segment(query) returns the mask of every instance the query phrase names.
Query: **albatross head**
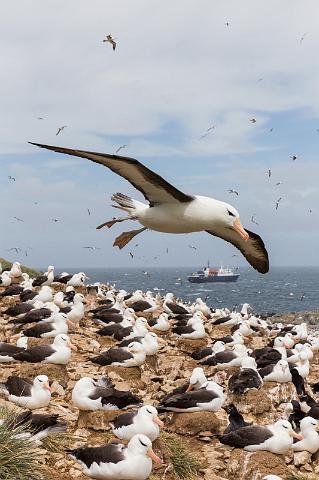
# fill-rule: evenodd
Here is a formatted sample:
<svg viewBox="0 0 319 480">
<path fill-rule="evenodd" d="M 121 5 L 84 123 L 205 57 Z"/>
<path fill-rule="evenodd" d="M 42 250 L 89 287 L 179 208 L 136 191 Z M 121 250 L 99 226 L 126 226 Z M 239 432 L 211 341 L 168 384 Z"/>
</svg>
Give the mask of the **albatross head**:
<svg viewBox="0 0 319 480">
<path fill-rule="evenodd" d="M 232 206 L 224 202 L 219 201 L 215 201 L 214 208 L 214 221 L 222 224 L 222 226 L 230 228 L 236 232 L 241 237 L 246 241 L 249 239 L 249 235 L 243 227 L 241 223 L 238 211 Z"/>
</svg>

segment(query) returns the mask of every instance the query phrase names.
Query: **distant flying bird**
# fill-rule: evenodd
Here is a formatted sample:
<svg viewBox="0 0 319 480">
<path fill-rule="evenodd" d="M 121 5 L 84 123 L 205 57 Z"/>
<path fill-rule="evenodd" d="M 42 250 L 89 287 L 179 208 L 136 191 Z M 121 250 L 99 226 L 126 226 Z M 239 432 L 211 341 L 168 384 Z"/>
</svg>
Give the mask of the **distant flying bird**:
<svg viewBox="0 0 319 480">
<path fill-rule="evenodd" d="M 276 210 L 278 210 L 279 204 L 282 199 L 282 197 L 280 197 L 276 202 L 275 207 L 276 205 Z"/>
<path fill-rule="evenodd" d="M 300 45 L 302 43 L 305 38 L 307 34 L 307 33 L 308 32 L 304 33 L 300 39 Z"/>
<path fill-rule="evenodd" d="M 308 213 L 312 213 L 312 209 L 308 209 Z"/>
<path fill-rule="evenodd" d="M 305 293 L 302 293 L 301 298 L 300 296 L 300 301 L 304 301 L 303 300 L 305 297 Z"/>
<path fill-rule="evenodd" d="M 237 195 L 238 197 L 239 195 L 240 194 L 236 191 L 232 189 L 230 189 L 229 188 L 228 193 L 233 193 Z"/>
<path fill-rule="evenodd" d="M 269 129 L 269 132 L 272 132 L 274 128 L 273 127 Z"/>
<path fill-rule="evenodd" d="M 44 120 L 44 118 L 42 117 L 37 117 L 38 120 Z"/>
<path fill-rule="evenodd" d="M 147 271 L 142 271 L 143 274 L 147 276 L 151 276 L 150 275 Z"/>
<path fill-rule="evenodd" d="M 166 249 L 166 253 L 168 254 L 169 253 L 169 249 L 167 247 Z"/>
<path fill-rule="evenodd" d="M 237 254 L 233 254 L 232 257 L 237 257 L 238 255 Z"/>
<path fill-rule="evenodd" d="M 55 222 L 55 223 L 59 221 L 60 220 L 56 218 L 52 218 L 54 219 L 51 219 L 51 221 Z"/>
<path fill-rule="evenodd" d="M 61 153 L 87 159 L 108 168 L 125 179 L 144 195 L 146 202 L 143 203 L 120 193 L 112 194 L 112 200 L 116 207 L 126 212 L 126 216 L 117 218 L 117 222 L 104 222 L 104 226 L 111 226 L 115 223 L 126 221 L 137 221 L 141 224 L 141 228 L 123 232 L 115 239 L 114 246 L 122 249 L 135 237 L 148 229 L 158 232 L 176 234 L 197 232 L 201 231 L 220 238 L 238 248 L 249 263 L 260 273 L 266 273 L 269 269 L 269 261 L 267 252 L 260 236 L 253 232 L 245 230 L 241 223 L 238 211 L 228 203 L 204 196 L 186 194 L 134 158 L 120 156 L 104 153 L 100 153 L 40 144 L 34 144 L 40 147 Z"/>
<path fill-rule="evenodd" d="M 115 51 L 117 44 L 115 40 L 112 36 L 112 35 L 108 34 L 110 35 L 107 35 L 105 39 L 104 38 L 103 42 L 107 42 L 111 44 L 112 45 L 113 51 Z"/>
<path fill-rule="evenodd" d="M 88 215 L 91 215 L 91 213 L 88 207 L 87 209 Z"/>
<path fill-rule="evenodd" d="M 128 145 L 126 144 L 121 145 L 118 149 L 117 149 L 115 153 L 117 153 L 122 149 L 126 148 Z"/>
<path fill-rule="evenodd" d="M 259 223 L 255 220 L 254 215 L 252 215 L 251 220 L 251 222 L 257 225 L 259 225 Z"/>
<path fill-rule="evenodd" d="M 56 136 L 60 134 L 66 127 L 67 129 L 67 125 L 65 125 L 63 126 L 58 128 L 56 135 Z"/>
<path fill-rule="evenodd" d="M 282 184 L 284 182 L 280 181 L 279 181 L 274 185 L 278 186 Z"/>
<path fill-rule="evenodd" d="M 92 246 L 85 246 L 81 248 L 94 250 L 98 250 L 102 249 L 100 247 Z"/>
<path fill-rule="evenodd" d="M 134 254 L 133 256 L 132 252 L 129 252 L 129 256 L 130 254 L 131 258 L 134 258 Z"/>
<path fill-rule="evenodd" d="M 21 253 L 21 248 L 17 247 L 13 247 L 9 249 L 6 250 L 9 251 L 13 251 L 13 249 L 16 253 L 17 255 L 20 251 Z"/>
<path fill-rule="evenodd" d="M 262 78 L 260 78 L 256 81 L 260 82 L 264 79 Z"/>
<path fill-rule="evenodd" d="M 266 172 L 268 176 L 270 179 L 272 174 L 272 173 L 270 169 Z"/>
<path fill-rule="evenodd" d="M 255 118 L 251 118 L 253 119 L 250 119 L 251 124 L 252 123 L 256 123 L 257 120 Z"/>
<path fill-rule="evenodd" d="M 13 181 L 17 181 L 16 180 L 13 176 L 9 175 L 8 178 Z"/>
<path fill-rule="evenodd" d="M 138 244 L 133 245 L 136 247 L 137 247 L 140 245 Z"/>
<path fill-rule="evenodd" d="M 228 21 L 224 24 L 227 26 L 230 26 L 230 23 Z"/>
<path fill-rule="evenodd" d="M 199 139 L 202 139 L 208 136 L 210 133 L 215 127 L 215 125 L 210 125 L 212 126 L 208 127 L 204 134 L 199 137 Z"/>
<path fill-rule="evenodd" d="M 19 218 L 15 216 L 13 218 L 17 220 L 17 221 L 24 222 L 24 220 Z"/>
<path fill-rule="evenodd" d="M 292 155 L 290 158 L 294 161 L 298 158 L 296 155 Z"/>
<path fill-rule="evenodd" d="M 188 247 L 192 249 L 197 250 L 197 247 L 193 245 L 188 245 Z"/>
</svg>

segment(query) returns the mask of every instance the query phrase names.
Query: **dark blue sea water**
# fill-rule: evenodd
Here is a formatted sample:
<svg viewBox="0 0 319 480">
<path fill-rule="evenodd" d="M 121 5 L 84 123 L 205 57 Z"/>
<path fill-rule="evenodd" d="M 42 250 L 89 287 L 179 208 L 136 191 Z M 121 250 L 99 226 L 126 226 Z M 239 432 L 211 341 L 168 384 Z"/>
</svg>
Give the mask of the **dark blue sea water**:
<svg viewBox="0 0 319 480">
<path fill-rule="evenodd" d="M 192 284 L 187 281 L 187 275 L 199 268 L 147 268 L 148 275 L 144 274 L 142 269 L 131 268 L 125 269 L 98 269 L 80 268 L 74 269 L 66 269 L 71 273 L 81 271 L 85 271 L 90 278 L 91 283 L 98 281 L 105 283 L 115 283 L 118 288 L 122 288 L 128 291 L 139 289 L 144 291 L 148 290 L 159 289 L 161 294 L 170 291 L 187 301 L 192 301 L 198 297 L 207 298 L 207 303 L 212 307 L 232 307 L 247 302 L 252 306 L 255 312 L 289 312 L 311 310 L 319 310 L 319 267 L 273 267 L 268 275 L 261 275 L 250 269 L 243 268 L 239 270 L 240 276 L 236 283 L 218 283 Z"/>
</svg>

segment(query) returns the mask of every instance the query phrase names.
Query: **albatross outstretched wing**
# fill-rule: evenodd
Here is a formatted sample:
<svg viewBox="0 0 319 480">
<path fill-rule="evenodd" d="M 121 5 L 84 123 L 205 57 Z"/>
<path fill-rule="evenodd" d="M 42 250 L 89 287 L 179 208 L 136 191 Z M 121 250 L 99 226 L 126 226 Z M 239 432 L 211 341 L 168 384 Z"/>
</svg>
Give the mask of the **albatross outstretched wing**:
<svg viewBox="0 0 319 480">
<path fill-rule="evenodd" d="M 218 230 L 219 231 L 205 230 L 210 234 L 221 238 L 224 240 L 229 242 L 239 249 L 244 256 L 247 260 L 258 272 L 263 273 L 267 273 L 269 270 L 269 263 L 268 254 L 263 241 L 260 236 L 250 231 L 245 229 L 249 236 L 249 240 L 245 241 L 242 237 L 239 236 L 237 232 L 230 228 L 225 227 Z"/>
<path fill-rule="evenodd" d="M 127 180 L 138 190 L 144 195 L 145 199 L 149 201 L 151 206 L 158 203 L 165 203 L 180 202 L 184 203 L 192 201 L 193 197 L 182 192 L 169 183 L 160 176 L 149 169 L 137 160 L 132 158 L 115 155 L 64 148 L 29 142 L 33 145 L 60 153 L 81 157 L 103 165 L 109 168 L 113 171 Z"/>
</svg>

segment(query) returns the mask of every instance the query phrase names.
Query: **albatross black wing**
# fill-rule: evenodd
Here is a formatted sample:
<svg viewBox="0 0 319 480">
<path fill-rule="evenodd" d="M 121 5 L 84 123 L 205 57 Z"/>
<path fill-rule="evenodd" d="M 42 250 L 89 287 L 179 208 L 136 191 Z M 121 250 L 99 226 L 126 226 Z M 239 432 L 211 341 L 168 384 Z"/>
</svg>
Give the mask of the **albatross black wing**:
<svg viewBox="0 0 319 480">
<path fill-rule="evenodd" d="M 273 436 L 273 434 L 267 427 L 255 425 L 247 426 L 231 432 L 227 434 L 218 436 L 219 440 L 224 444 L 237 448 L 243 448 L 250 445 L 254 445 L 263 443 L 267 440 Z"/>
<path fill-rule="evenodd" d="M 166 203 L 179 202 L 186 203 L 192 201 L 193 197 L 182 192 L 169 183 L 160 176 L 146 167 L 137 160 L 129 157 L 93 152 L 64 148 L 29 142 L 33 145 L 60 153 L 81 157 L 103 165 L 107 167 L 130 182 L 133 186 L 143 194 L 146 200 L 150 202 L 151 206 L 157 203 Z"/>
<path fill-rule="evenodd" d="M 224 240 L 229 242 L 241 251 L 241 252 L 247 260 L 258 272 L 263 273 L 267 273 L 269 270 L 269 263 L 268 254 L 263 241 L 258 235 L 248 230 L 245 231 L 249 234 L 249 240 L 245 241 L 237 232 L 230 228 L 225 227 L 218 230 L 219 231 L 205 230 L 210 234 L 221 238 Z"/>
</svg>

